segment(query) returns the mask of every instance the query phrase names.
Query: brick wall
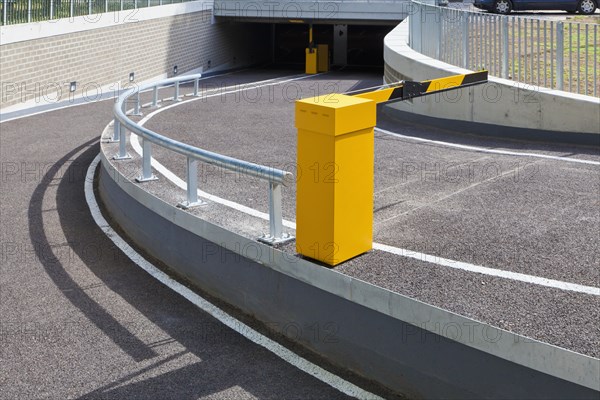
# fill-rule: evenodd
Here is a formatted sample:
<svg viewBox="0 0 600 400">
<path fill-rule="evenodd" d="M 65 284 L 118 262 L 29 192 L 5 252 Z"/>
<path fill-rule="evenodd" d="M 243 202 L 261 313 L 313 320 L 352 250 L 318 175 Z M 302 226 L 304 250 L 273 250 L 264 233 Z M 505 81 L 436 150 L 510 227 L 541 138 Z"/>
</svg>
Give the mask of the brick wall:
<svg viewBox="0 0 600 400">
<path fill-rule="evenodd" d="M 236 67 L 265 60 L 267 50 L 263 44 L 268 37 L 269 29 L 267 25 L 235 23 L 231 22 L 211 23 L 212 10 L 196 12 L 84 31 L 8 44 L 0 45 L 0 107 L 5 107 L 36 98 L 54 101 L 58 96 L 62 101 L 68 97 L 68 82 L 77 81 L 78 93 L 87 87 L 91 97 L 97 92 L 96 88 L 108 85 L 118 87 L 115 82 L 127 83 L 130 72 L 134 71 L 136 81 L 143 81 L 164 74 L 172 75 L 173 66 L 177 64 L 179 73 L 202 67 L 207 71 L 209 59 L 213 69 L 221 66 Z"/>
</svg>

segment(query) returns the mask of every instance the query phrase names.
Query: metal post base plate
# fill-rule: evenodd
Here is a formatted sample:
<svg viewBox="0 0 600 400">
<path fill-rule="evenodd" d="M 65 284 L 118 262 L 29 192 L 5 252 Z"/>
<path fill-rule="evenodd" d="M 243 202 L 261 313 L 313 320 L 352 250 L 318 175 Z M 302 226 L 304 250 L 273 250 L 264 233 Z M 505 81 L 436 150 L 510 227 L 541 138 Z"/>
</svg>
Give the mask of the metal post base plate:
<svg viewBox="0 0 600 400">
<path fill-rule="evenodd" d="M 157 176 L 153 174 L 152 176 L 148 178 L 145 178 L 142 176 L 137 177 L 136 176 L 135 181 L 139 183 L 151 181 L 158 180 L 158 178 Z"/>
<path fill-rule="evenodd" d="M 286 243 L 294 240 L 296 238 L 295 237 L 286 233 L 284 233 L 279 239 L 268 234 L 265 234 L 257 239 L 259 242 L 264 243 L 270 245 L 274 245 Z"/>
<path fill-rule="evenodd" d="M 128 153 L 124 156 L 120 156 L 117 154 L 112 157 L 113 160 L 123 160 L 130 159 L 132 158 L 130 154 Z"/>
<path fill-rule="evenodd" d="M 208 203 L 204 201 L 200 200 L 191 203 L 187 201 L 183 201 L 177 204 L 177 207 L 186 210 L 195 207 L 208 205 Z"/>
</svg>

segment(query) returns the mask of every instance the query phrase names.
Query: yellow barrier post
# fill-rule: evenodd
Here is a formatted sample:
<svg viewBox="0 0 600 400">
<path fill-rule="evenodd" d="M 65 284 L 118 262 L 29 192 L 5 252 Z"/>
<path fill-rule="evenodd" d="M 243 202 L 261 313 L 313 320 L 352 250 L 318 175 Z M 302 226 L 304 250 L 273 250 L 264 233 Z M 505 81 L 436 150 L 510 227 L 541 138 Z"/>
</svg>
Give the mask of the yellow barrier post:
<svg viewBox="0 0 600 400">
<path fill-rule="evenodd" d="M 318 55 L 317 49 L 314 48 L 313 35 L 313 27 L 311 23 L 309 26 L 309 46 L 306 50 L 306 54 L 305 71 L 306 74 L 317 74 L 317 53 Z"/>
<path fill-rule="evenodd" d="M 405 81 L 379 87 L 354 91 L 352 96 L 340 94 L 330 94 L 296 101 L 296 127 L 298 131 L 297 162 L 296 249 L 298 253 L 333 266 L 366 252 L 372 248 L 374 156 L 374 128 L 376 124 L 376 105 L 382 102 L 399 101 L 443 91 L 487 82 L 488 71 L 482 71 L 419 82 Z"/>
<path fill-rule="evenodd" d="M 312 51 L 310 48 L 306 48 L 306 62 L 305 73 L 308 74 L 316 74 L 317 72 L 317 50 L 313 48 Z"/>
<path fill-rule="evenodd" d="M 370 250 L 372 246 L 374 157 L 374 128 L 376 124 L 376 102 L 368 99 L 338 94 L 331 94 L 296 101 L 296 126 L 298 130 L 297 215 L 296 245 L 298 253 L 333 266 Z"/>
</svg>

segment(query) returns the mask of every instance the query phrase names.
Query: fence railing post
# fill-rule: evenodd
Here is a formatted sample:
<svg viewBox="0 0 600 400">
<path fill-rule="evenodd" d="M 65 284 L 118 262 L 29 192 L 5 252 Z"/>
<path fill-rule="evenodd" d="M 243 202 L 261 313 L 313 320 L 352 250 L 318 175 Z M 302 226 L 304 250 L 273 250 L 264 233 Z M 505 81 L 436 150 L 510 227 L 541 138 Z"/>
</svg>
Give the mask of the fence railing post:
<svg viewBox="0 0 600 400">
<path fill-rule="evenodd" d="M 421 52 L 422 48 L 422 43 L 423 39 L 422 34 L 422 23 L 423 25 L 422 16 L 422 4 L 417 4 L 417 10 L 411 18 L 414 19 L 415 25 L 415 41 L 413 41 L 413 50 L 418 51 L 416 52 Z M 417 3 L 412 3 L 415 4 Z"/>
<path fill-rule="evenodd" d="M 50 20 L 53 20 L 54 18 L 54 0 L 50 0 Z"/>
<path fill-rule="evenodd" d="M 508 63 L 509 55 L 509 37 L 508 33 L 509 29 L 509 17 L 505 16 L 502 16 L 502 58 L 501 71 L 501 75 L 504 79 L 508 79 L 509 71 Z"/>
<path fill-rule="evenodd" d="M 88 15 L 91 15 L 92 13 L 92 0 L 88 0 Z"/>
<path fill-rule="evenodd" d="M 446 16 L 443 8 L 436 7 L 436 20 L 437 34 L 436 41 L 437 45 L 436 50 L 437 59 L 442 61 L 442 57 L 445 52 L 445 47 L 442 42 L 444 27 L 444 22 L 447 16 Z"/>
<path fill-rule="evenodd" d="M 8 2 L 7 0 L 3 0 L 3 25 L 7 25 L 7 6 Z"/>
<path fill-rule="evenodd" d="M 30 0 L 28 0 L 28 4 L 27 19 L 29 23 L 31 22 L 32 6 L 32 1 Z"/>
<path fill-rule="evenodd" d="M 469 59 L 470 55 L 469 52 L 470 48 L 469 43 L 469 12 L 462 12 L 462 36 L 463 48 L 462 67 L 468 69 L 469 69 Z"/>
<path fill-rule="evenodd" d="M 563 22 L 557 22 L 557 41 L 556 64 L 557 87 L 560 91 L 564 89 L 564 27 Z"/>
<path fill-rule="evenodd" d="M 74 16 L 74 0 L 70 0 L 70 19 L 72 20 Z"/>
<path fill-rule="evenodd" d="M 108 12 L 108 9 L 109 5 L 108 0 L 105 0 L 105 12 Z"/>
</svg>

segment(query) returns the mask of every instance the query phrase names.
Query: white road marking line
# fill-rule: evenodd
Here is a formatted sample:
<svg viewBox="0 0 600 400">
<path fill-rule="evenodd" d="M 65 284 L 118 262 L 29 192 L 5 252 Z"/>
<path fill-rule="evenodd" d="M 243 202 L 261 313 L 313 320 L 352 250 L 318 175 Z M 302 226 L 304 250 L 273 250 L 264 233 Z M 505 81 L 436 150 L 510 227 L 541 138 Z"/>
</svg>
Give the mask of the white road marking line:
<svg viewBox="0 0 600 400">
<path fill-rule="evenodd" d="M 409 258 L 414 258 L 428 263 L 486 275 L 554 288 L 562 290 L 594 295 L 600 295 L 600 288 L 549 279 L 541 277 L 471 264 L 430 255 L 379 243 L 373 243 L 373 248 L 382 251 Z M 198 195 L 215 202 L 252 216 L 266 220 L 270 219 L 268 213 L 261 212 L 250 207 L 198 190 Z M 187 190 L 187 183 L 152 157 L 151 166 L 181 189 Z M 137 135 L 131 134 L 131 145 L 141 157 L 142 151 Z M 158 113 L 168 109 L 164 107 L 149 114 L 139 122 L 140 126 Z M 283 226 L 296 230 L 296 223 L 283 219 Z M 405 136 L 391 132 L 384 131 L 395 136 Z M 182 102 L 168 106 L 170 108 L 182 104 Z M 518 156 L 526 153 L 514 153 Z M 472 146 L 455 145 L 471 148 Z M 587 163 L 587 160 L 577 160 Z M 564 158 L 557 157 L 564 162 Z M 566 161 L 574 161 L 570 158 Z M 473 147 L 477 150 L 481 148 Z M 481 149 L 485 151 L 489 149 Z M 411 139 L 412 137 L 405 137 Z M 430 140 L 420 139 L 426 141 Z"/>
<path fill-rule="evenodd" d="M 430 143 L 467 150 L 503 155 L 540 158 L 576 163 L 594 165 L 600 165 L 600 162 L 596 161 L 573 158 L 540 154 L 532 153 L 514 152 L 512 151 L 491 149 L 474 146 L 464 145 L 441 141 L 403 135 L 398 133 L 376 127 L 375 130 L 382 133 L 401 138 L 413 140 L 421 142 Z"/>
<path fill-rule="evenodd" d="M 549 287 L 567 291 L 571 291 L 598 296 L 600 296 L 600 288 L 592 287 L 550 279 L 509 271 L 485 267 L 435 256 L 378 243 L 373 243 L 373 248 L 379 250 L 409 258 L 457 269 L 498 277 Z"/>
<path fill-rule="evenodd" d="M 152 264 L 136 251 L 112 229 L 101 213 L 94 195 L 93 187 L 94 175 L 97 167 L 100 162 L 99 154 L 89 166 L 84 185 L 86 200 L 94 221 L 107 236 L 129 259 L 166 286 L 185 298 L 199 308 L 212 316 L 231 329 L 274 354 L 286 362 L 326 384 L 345 394 L 360 399 L 371 400 L 383 400 L 382 398 L 359 387 L 299 356 L 283 346 L 261 334 L 247 325 L 231 316 L 191 290 L 170 277 Z"/>
</svg>

